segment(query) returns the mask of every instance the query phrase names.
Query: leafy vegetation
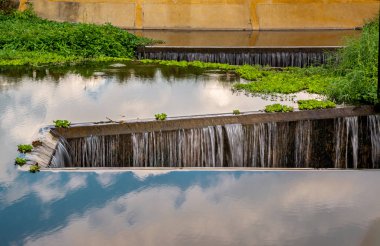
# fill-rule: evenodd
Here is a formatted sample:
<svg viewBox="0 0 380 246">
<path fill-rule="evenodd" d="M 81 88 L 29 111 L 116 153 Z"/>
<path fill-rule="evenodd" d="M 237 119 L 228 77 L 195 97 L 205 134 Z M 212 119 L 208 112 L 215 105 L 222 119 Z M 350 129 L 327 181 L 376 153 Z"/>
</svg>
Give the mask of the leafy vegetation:
<svg viewBox="0 0 380 246">
<path fill-rule="evenodd" d="M 153 41 L 148 39 L 138 37 L 112 25 L 108 24 L 103 25 L 87 24 L 63 23 L 45 20 L 38 17 L 30 10 L 22 12 L 15 11 L 9 14 L 0 13 L 0 65 L 23 65 L 27 64 L 34 65 L 49 63 L 56 63 L 89 60 L 99 60 L 115 58 L 133 58 L 135 50 L 138 46 L 148 44 Z"/>
<path fill-rule="evenodd" d="M 235 111 L 234 109 L 232 113 L 235 115 L 240 115 L 241 113 L 239 109 L 235 109 Z"/>
<path fill-rule="evenodd" d="M 67 120 L 57 120 L 52 122 L 55 124 L 55 127 L 60 128 L 69 128 L 71 124 L 71 122 Z"/>
<path fill-rule="evenodd" d="M 39 167 L 37 163 L 36 165 L 31 165 L 29 171 L 29 172 L 34 173 L 41 171 L 40 170 L 40 165 Z"/>
<path fill-rule="evenodd" d="M 190 62 L 184 61 L 164 60 L 158 60 L 145 59 L 141 60 L 138 60 L 142 63 L 146 64 L 150 64 L 150 63 L 168 66 L 189 67 L 193 67 L 205 69 L 209 69 L 228 70 L 235 70 L 238 66 L 226 64 L 218 63 L 209 63 L 197 61 Z"/>
<path fill-rule="evenodd" d="M 21 144 L 16 147 L 18 147 L 18 151 L 21 153 L 25 153 L 30 152 L 33 150 L 33 146 L 31 145 L 25 144 Z"/>
<path fill-rule="evenodd" d="M 27 160 L 25 158 L 17 157 L 15 160 L 15 164 L 19 165 L 20 166 L 24 166 L 22 165 L 26 164 Z"/>
<path fill-rule="evenodd" d="M 160 121 L 166 120 L 167 116 L 167 114 L 163 113 L 158 113 L 160 114 L 155 114 L 155 119 L 158 120 L 162 120 Z"/>
<path fill-rule="evenodd" d="M 309 100 L 299 100 L 298 102 L 298 106 L 300 110 L 307 110 L 320 109 L 331 108 L 335 108 L 336 106 L 337 105 L 333 102 L 328 100 L 322 101 L 321 101 L 313 99 Z"/>
<path fill-rule="evenodd" d="M 379 51 L 379 15 L 376 19 L 366 24 L 359 39 L 352 39 L 348 42 L 347 47 L 343 49 L 337 54 L 339 62 L 331 65 L 331 69 L 335 75 L 340 76 L 340 79 L 333 81 L 327 93 L 329 97 L 338 102 L 365 103 L 373 104 L 377 102 L 378 63 Z"/>
<path fill-rule="evenodd" d="M 269 113 L 276 112 L 291 112 L 295 109 L 293 107 L 279 104 L 274 104 L 270 105 L 267 105 L 265 108 L 265 112 Z"/>
<path fill-rule="evenodd" d="M 305 90 L 310 93 L 315 93 L 327 95 L 329 99 L 339 103 L 366 104 L 375 104 L 377 101 L 377 93 L 379 42 L 379 17 L 364 26 L 362 34 L 360 38 L 350 40 L 345 48 L 341 49 L 329 65 L 322 67 L 294 68 L 286 68 L 281 71 L 270 70 L 256 66 L 241 66 L 235 70 L 241 77 L 251 81 L 248 83 L 239 83 L 233 87 L 238 90 L 245 90 L 252 93 L 260 93 L 264 94 L 279 93 L 293 93 Z"/>
</svg>

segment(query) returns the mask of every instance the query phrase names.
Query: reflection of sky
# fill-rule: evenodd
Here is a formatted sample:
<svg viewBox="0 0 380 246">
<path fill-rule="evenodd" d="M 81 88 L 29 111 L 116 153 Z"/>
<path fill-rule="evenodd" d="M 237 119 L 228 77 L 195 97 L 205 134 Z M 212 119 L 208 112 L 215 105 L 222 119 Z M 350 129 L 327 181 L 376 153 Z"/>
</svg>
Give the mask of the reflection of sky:
<svg viewBox="0 0 380 246">
<path fill-rule="evenodd" d="M 380 172 L 204 172 L 159 172 L 149 175 L 143 172 L 127 173 L 57 173 L 45 172 L 34 175 L 17 171 L 13 164 L 17 144 L 29 142 L 40 127 L 60 118 L 75 122 L 104 120 L 108 117 L 119 120 L 122 114 L 127 118 L 150 117 L 159 111 L 174 115 L 228 112 L 235 108 L 242 110 L 253 110 L 266 104 L 262 99 L 233 94 L 230 90 L 231 81 L 217 74 L 180 75 L 172 75 L 166 70 L 153 69 L 143 76 L 129 67 L 93 76 L 92 69 L 85 72 L 91 74 L 85 77 L 73 72 L 53 77 L 35 74 L 36 81 L 25 75 L 18 78 L 0 77 L 0 245 L 17 244 L 44 245 L 73 245 L 88 242 L 92 245 L 108 244 L 155 245 L 159 242 L 163 245 L 256 245 L 357 245 L 365 238 L 373 243 L 380 230 L 380 201 L 376 195 Z M 117 73 L 123 69 L 130 69 L 122 76 Z"/>
<path fill-rule="evenodd" d="M 0 231 L 10 231 L 0 237 L 2 242 L 24 243 L 28 245 L 80 245 L 86 242 L 90 245 L 125 245 L 125 240 L 131 245 L 171 245 L 360 245 L 366 238 L 379 239 L 379 234 L 372 233 L 380 231 L 380 200 L 374 195 L 380 184 L 379 172 L 355 171 L 242 172 L 219 172 L 199 171 L 156 173 L 143 179 L 131 173 L 41 173 L 28 181 L 24 180 L 28 174 L 22 174 L 17 186 L 3 189 L 0 204 Z"/>
</svg>

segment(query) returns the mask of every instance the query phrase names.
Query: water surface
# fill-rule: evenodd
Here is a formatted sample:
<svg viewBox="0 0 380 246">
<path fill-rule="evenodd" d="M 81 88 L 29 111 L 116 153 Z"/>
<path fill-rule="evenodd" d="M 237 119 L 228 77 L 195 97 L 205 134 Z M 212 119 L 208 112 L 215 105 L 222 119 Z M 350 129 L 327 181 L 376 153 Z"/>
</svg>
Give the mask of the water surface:
<svg viewBox="0 0 380 246">
<path fill-rule="evenodd" d="M 102 64 L 102 65 L 66 68 L 62 67 L 0 71 L 0 239 L 1 245 L 166 245 L 378 245 L 380 232 L 380 200 L 377 195 L 380 184 L 380 171 L 218 171 L 134 172 L 43 172 L 36 174 L 18 171 L 13 164 L 17 144 L 29 142 L 40 127 L 46 125 L 59 118 L 77 122 L 106 120 L 106 117 L 117 119 L 143 117 L 152 117 L 154 113 L 163 112 L 173 115 L 231 112 L 235 108 L 242 110 L 254 110 L 268 103 L 262 99 L 233 93 L 230 84 L 240 79 L 234 75 L 210 71 L 187 71 L 177 68 L 169 68 L 146 65 L 142 66 Z"/>
</svg>

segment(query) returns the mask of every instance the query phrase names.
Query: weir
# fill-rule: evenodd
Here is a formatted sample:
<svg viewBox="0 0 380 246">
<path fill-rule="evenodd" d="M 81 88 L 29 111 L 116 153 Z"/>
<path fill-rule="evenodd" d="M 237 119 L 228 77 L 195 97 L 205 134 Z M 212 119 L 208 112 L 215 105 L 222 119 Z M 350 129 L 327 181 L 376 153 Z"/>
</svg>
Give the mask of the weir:
<svg viewBox="0 0 380 246">
<path fill-rule="evenodd" d="M 380 168 L 380 115 L 376 114 L 372 107 L 345 108 L 287 113 L 276 113 L 272 114 L 254 113 L 237 116 L 227 115 L 203 117 L 171 119 L 164 121 L 150 121 L 115 124 L 109 124 L 75 125 L 68 129 L 54 129 L 54 133 L 62 136 L 50 163 L 44 167 L 56 168 L 79 167 L 133 167 L 156 168 L 169 167 L 173 168 L 194 167 L 205 167 L 209 168 L 220 167 L 283 168 Z"/>
<path fill-rule="evenodd" d="M 140 59 L 173 60 L 178 61 L 197 61 L 217 63 L 225 63 L 233 65 L 242 65 L 246 64 L 253 65 L 258 65 L 276 67 L 304 67 L 314 65 L 314 66 L 324 64 L 328 61 L 331 54 L 343 46 L 296 47 L 225 47 L 173 46 L 147 46 L 138 48 L 136 56 Z"/>
</svg>

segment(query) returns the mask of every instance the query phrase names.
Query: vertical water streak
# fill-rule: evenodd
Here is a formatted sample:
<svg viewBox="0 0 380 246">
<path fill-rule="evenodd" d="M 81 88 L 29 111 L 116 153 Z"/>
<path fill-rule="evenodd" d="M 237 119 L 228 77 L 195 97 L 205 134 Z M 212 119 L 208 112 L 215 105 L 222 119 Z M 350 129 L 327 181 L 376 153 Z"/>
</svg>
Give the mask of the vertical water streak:
<svg viewBox="0 0 380 246">
<path fill-rule="evenodd" d="M 370 132 L 371 146 L 371 150 L 372 168 L 379 168 L 380 162 L 380 115 L 372 115 L 368 117 L 368 125 Z"/>
<path fill-rule="evenodd" d="M 66 165 L 71 163 L 72 161 L 68 148 L 69 148 L 69 145 L 66 140 L 62 137 L 60 137 L 56 147 L 56 150 L 53 156 L 52 157 L 49 167 L 56 168 L 64 168 Z"/>
<path fill-rule="evenodd" d="M 312 140 L 311 142 L 311 137 L 312 125 L 310 120 L 304 120 L 306 121 L 301 121 L 297 122 L 295 132 L 295 164 L 297 168 L 308 168 L 310 163 L 311 148 Z"/>
<path fill-rule="evenodd" d="M 348 143 L 349 139 L 347 138 L 350 138 L 352 150 L 353 168 L 357 169 L 358 163 L 358 117 L 347 117 L 345 118 L 346 128 L 346 139 L 347 137 L 346 144 L 346 169 L 348 166 Z"/>
<path fill-rule="evenodd" d="M 230 166 L 235 167 L 242 167 L 243 165 L 243 147 L 245 143 L 244 142 L 243 128 L 241 124 L 233 124 L 229 125 L 225 125 L 225 127 L 228 139 L 230 154 L 230 159 L 231 163 Z"/>
</svg>

